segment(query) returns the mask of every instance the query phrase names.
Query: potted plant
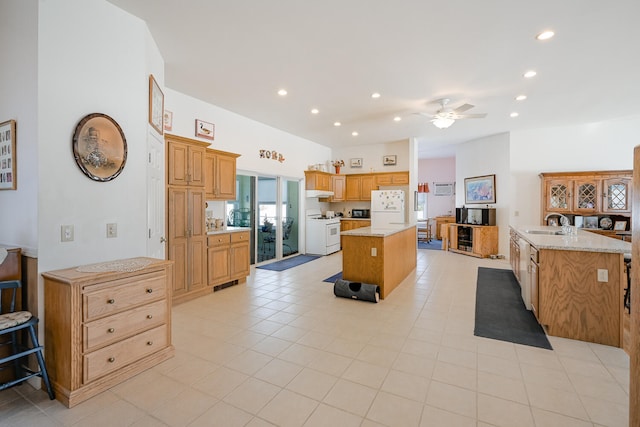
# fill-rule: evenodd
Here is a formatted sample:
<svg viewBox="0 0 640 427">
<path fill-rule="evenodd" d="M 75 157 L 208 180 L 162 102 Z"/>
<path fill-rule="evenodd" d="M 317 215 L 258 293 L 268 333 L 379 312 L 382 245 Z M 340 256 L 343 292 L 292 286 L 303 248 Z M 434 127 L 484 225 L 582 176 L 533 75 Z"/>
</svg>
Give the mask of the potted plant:
<svg viewBox="0 0 640 427">
<path fill-rule="evenodd" d="M 342 160 L 336 160 L 332 162 L 332 163 L 336 171 L 336 175 L 340 173 L 340 168 L 345 165 L 344 161 Z"/>
</svg>

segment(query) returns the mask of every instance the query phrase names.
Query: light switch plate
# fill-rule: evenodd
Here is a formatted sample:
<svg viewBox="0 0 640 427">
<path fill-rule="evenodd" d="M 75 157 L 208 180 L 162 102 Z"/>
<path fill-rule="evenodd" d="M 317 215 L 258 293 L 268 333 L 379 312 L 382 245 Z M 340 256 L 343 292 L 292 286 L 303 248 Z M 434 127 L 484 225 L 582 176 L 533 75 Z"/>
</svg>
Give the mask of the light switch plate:
<svg viewBox="0 0 640 427">
<path fill-rule="evenodd" d="M 598 282 L 608 282 L 608 270 L 606 269 L 598 269 L 597 272 L 597 278 Z"/>
<path fill-rule="evenodd" d="M 377 256 L 377 248 L 373 247 L 371 249 L 371 256 L 373 257 Z"/>
<path fill-rule="evenodd" d="M 106 227 L 106 237 L 109 238 L 116 238 L 117 236 L 117 224 L 115 223 L 108 223 Z"/>
<path fill-rule="evenodd" d="M 61 242 L 70 242 L 74 240 L 74 226 L 72 225 L 62 225 L 61 228 Z"/>
</svg>

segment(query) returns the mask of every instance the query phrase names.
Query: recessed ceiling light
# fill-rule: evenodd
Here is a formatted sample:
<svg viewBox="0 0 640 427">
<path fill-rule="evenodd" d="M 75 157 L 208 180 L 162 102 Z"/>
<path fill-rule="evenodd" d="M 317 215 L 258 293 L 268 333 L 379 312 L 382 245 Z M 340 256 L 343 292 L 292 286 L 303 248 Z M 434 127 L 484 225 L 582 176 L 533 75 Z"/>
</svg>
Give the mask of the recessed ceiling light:
<svg viewBox="0 0 640 427">
<path fill-rule="evenodd" d="M 277 90 L 279 91 L 277 92 L 279 96 L 285 96 L 287 95 L 287 91 L 284 89 L 279 89 L 281 90 Z"/>
<path fill-rule="evenodd" d="M 334 121 L 334 126 L 338 127 L 341 126 L 341 122 L 336 121 L 335 123 Z"/>
<path fill-rule="evenodd" d="M 353 135 L 354 137 L 359 135 L 357 131 L 353 131 L 352 133 L 352 137 Z"/>
<path fill-rule="evenodd" d="M 553 37 L 555 34 L 553 31 L 549 30 L 545 31 L 544 31 L 536 36 L 536 39 L 539 40 L 547 40 Z"/>
<path fill-rule="evenodd" d="M 380 96 L 380 93 L 376 93 L 378 92 L 374 93 L 371 96 L 371 98 L 378 99 L 376 98 L 380 98 L 381 94 Z"/>
<path fill-rule="evenodd" d="M 515 112 L 511 112 L 513 113 L 510 113 L 510 117 L 514 118 L 519 116 L 519 113 Z"/>
<path fill-rule="evenodd" d="M 397 122 L 401 121 L 402 119 L 401 117 L 397 116 L 392 119 Z"/>
<path fill-rule="evenodd" d="M 530 70 L 526 72 L 525 72 L 523 76 L 526 78 L 531 78 L 537 75 L 536 71 Z"/>
<path fill-rule="evenodd" d="M 525 95 L 518 95 L 515 99 L 518 101 L 522 101 L 527 99 L 527 96 Z"/>
<path fill-rule="evenodd" d="M 312 114 L 318 114 L 319 112 L 320 111 L 316 108 L 313 108 L 311 111 Z"/>
</svg>

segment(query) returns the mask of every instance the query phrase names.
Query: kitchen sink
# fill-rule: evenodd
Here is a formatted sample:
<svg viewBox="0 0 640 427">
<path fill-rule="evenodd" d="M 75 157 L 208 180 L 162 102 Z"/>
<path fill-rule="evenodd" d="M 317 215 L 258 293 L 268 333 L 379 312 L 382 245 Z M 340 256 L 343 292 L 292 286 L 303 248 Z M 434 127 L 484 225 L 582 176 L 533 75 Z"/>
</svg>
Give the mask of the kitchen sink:
<svg viewBox="0 0 640 427">
<path fill-rule="evenodd" d="M 561 235 L 565 234 L 562 231 L 558 230 L 526 230 L 526 233 L 530 234 L 549 235 Z"/>
</svg>

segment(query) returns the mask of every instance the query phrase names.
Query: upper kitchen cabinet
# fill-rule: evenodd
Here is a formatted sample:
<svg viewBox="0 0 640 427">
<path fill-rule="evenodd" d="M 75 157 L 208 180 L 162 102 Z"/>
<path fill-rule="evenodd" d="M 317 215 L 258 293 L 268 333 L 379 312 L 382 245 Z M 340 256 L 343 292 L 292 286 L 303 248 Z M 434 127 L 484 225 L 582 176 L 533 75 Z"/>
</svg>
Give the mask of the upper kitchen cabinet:
<svg viewBox="0 0 640 427">
<path fill-rule="evenodd" d="M 603 212 L 615 214 L 616 213 L 631 213 L 632 188 L 632 179 L 624 177 L 616 177 L 616 178 L 603 179 Z"/>
<path fill-rule="evenodd" d="M 333 175 L 327 172 L 317 171 L 305 171 L 306 190 L 323 190 L 327 191 L 331 190 L 331 176 Z"/>
<path fill-rule="evenodd" d="M 572 183 L 570 180 L 562 179 L 543 179 L 543 185 L 544 205 L 546 211 L 559 212 L 572 212 Z"/>
<path fill-rule="evenodd" d="M 371 200 L 371 191 L 377 189 L 376 180 L 375 181 L 376 176 L 368 174 L 366 175 L 352 174 L 354 175 L 346 175 L 346 182 L 345 199 L 349 201 L 366 201 Z"/>
<path fill-rule="evenodd" d="M 240 155 L 211 149 L 207 149 L 204 157 L 205 191 L 207 200 L 236 200 L 236 159 Z"/>
<path fill-rule="evenodd" d="M 168 181 L 168 185 L 205 187 L 205 157 L 206 147 L 210 144 L 203 142 L 189 139 L 173 135 L 166 135 L 168 167 L 167 169 Z"/>
<path fill-rule="evenodd" d="M 331 189 L 334 194 L 329 201 L 336 202 L 345 201 L 346 181 L 346 175 L 333 175 L 331 178 Z"/>
<path fill-rule="evenodd" d="M 574 193 L 574 211 L 583 214 L 588 214 L 598 212 L 600 211 L 600 204 L 601 194 L 599 185 L 601 180 L 593 177 L 587 177 L 574 180 L 575 195 Z"/>
<path fill-rule="evenodd" d="M 402 185 L 409 185 L 409 174 L 406 170 L 405 172 L 400 172 L 380 173 L 376 174 L 376 185 L 379 186 Z"/>
</svg>

